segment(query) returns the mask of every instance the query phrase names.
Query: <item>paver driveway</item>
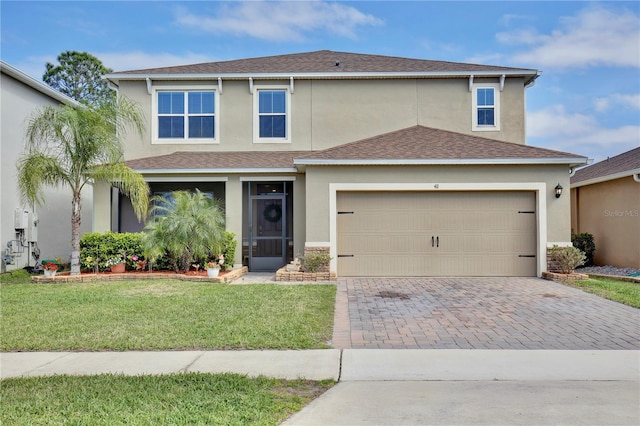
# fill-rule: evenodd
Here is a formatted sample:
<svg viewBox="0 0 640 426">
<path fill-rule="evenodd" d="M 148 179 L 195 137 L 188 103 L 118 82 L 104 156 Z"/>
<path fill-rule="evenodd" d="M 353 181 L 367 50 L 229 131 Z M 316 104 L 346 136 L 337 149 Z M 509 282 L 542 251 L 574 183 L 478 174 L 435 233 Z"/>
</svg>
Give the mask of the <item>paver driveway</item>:
<svg viewBox="0 0 640 426">
<path fill-rule="evenodd" d="M 341 278 L 338 287 L 333 345 L 338 348 L 501 349 L 640 349 L 640 310 L 598 297 L 557 283 L 536 278 Z"/>
</svg>

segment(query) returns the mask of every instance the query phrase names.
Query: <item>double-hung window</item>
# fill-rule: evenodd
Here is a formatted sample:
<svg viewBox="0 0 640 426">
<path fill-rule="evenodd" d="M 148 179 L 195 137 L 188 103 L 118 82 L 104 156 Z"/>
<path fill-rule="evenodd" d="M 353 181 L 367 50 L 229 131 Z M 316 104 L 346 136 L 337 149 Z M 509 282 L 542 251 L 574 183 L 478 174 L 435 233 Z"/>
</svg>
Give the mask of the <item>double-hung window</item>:
<svg viewBox="0 0 640 426">
<path fill-rule="evenodd" d="M 273 88 L 256 88 L 254 95 L 254 142 L 267 143 L 290 142 L 290 101 L 289 90 L 282 88 Z"/>
<path fill-rule="evenodd" d="M 498 85 L 488 84 L 479 84 L 474 86 L 473 91 L 473 130 L 478 131 L 495 131 L 500 130 L 499 93 Z"/>
<path fill-rule="evenodd" d="M 182 141 L 187 141 L 191 143 L 208 142 L 217 142 L 217 124 L 216 92 L 212 90 L 171 90 L 159 89 L 155 92 L 156 100 L 155 105 L 156 113 L 155 134 L 157 143 L 174 143 Z"/>
</svg>

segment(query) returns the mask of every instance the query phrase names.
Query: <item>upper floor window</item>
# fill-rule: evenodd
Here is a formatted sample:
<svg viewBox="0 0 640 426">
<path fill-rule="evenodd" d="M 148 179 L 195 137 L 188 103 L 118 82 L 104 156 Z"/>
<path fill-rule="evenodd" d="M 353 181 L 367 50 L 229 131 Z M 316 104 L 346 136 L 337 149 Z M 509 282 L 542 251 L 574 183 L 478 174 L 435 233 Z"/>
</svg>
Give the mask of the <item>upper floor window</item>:
<svg viewBox="0 0 640 426">
<path fill-rule="evenodd" d="M 290 142 L 290 95 L 288 89 L 271 87 L 269 88 L 256 88 L 254 95 L 254 142 L 268 143 L 283 142 Z"/>
<path fill-rule="evenodd" d="M 180 140 L 187 140 L 192 143 L 216 141 L 218 124 L 216 109 L 216 92 L 212 90 L 166 90 L 160 87 L 156 92 L 154 132 L 155 140 L 159 143 L 174 143 Z"/>
<path fill-rule="evenodd" d="M 500 115 L 499 108 L 499 92 L 497 84 L 480 84 L 474 85 L 473 92 L 473 130 L 480 131 L 493 131 L 500 130 L 500 126 L 499 119 Z"/>
</svg>

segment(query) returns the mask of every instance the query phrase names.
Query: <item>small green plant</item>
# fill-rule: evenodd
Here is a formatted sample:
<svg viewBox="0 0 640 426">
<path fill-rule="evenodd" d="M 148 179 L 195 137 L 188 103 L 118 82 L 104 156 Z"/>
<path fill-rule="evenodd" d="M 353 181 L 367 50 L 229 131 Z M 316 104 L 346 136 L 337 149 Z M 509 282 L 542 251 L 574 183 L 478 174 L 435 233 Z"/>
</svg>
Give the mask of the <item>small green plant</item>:
<svg viewBox="0 0 640 426">
<path fill-rule="evenodd" d="M 568 274 L 573 272 L 577 267 L 582 265 L 585 263 L 586 257 L 582 251 L 574 247 L 561 247 L 554 245 L 550 251 L 550 256 L 552 260 L 561 273 Z"/>
<path fill-rule="evenodd" d="M 152 201 L 156 204 L 152 209 L 152 216 L 145 226 L 145 232 L 143 242 L 150 259 L 155 262 L 159 257 L 167 254 L 175 272 L 182 270 L 187 273 L 191 265 L 209 257 L 218 255 L 225 240 L 225 215 L 221 200 L 210 198 L 196 188 L 196 192 L 182 191 L 174 191 L 169 195 L 152 197 Z"/>
<path fill-rule="evenodd" d="M 225 236 L 222 245 L 221 253 L 224 257 L 224 262 L 222 265 L 222 270 L 229 270 L 233 268 L 234 262 L 237 243 L 235 239 L 235 234 L 227 231 L 225 231 Z"/>
<path fill-rule="evenodd" d="M 593 266 L 594 254 L 596 248 L 593 235 L 586 232 L 577 234 L 572 234 L 571 239 L 573 246 L 585 253 L 586 259 L 584 266 Z"/>
<path fill-rule="evenodd" d="M 330 255 L 326 253 L 309 253 L 299 258 L 300 260 L 302 269 L 306 272 L 310 272 L 314 273 L 328 270 L 329 262 L 330 264 L 331 259 Z"/>
</svg>

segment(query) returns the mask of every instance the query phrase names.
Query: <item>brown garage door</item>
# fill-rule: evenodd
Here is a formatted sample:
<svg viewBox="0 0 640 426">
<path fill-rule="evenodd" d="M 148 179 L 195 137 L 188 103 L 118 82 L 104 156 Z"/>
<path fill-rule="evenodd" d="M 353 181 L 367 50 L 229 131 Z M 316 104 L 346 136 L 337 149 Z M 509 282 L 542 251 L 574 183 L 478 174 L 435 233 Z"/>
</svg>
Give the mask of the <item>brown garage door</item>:
<svg viewBox="0 0 640 426">
<path fill-rule="evenodd" d="M 535 193 L 531 192 L 338 192 L 337 234 L 338 276 L 536 276 L 536 233 Z"/>
</svg>

